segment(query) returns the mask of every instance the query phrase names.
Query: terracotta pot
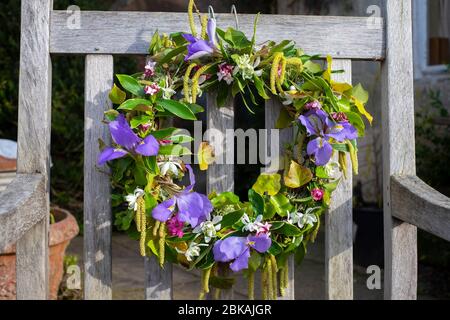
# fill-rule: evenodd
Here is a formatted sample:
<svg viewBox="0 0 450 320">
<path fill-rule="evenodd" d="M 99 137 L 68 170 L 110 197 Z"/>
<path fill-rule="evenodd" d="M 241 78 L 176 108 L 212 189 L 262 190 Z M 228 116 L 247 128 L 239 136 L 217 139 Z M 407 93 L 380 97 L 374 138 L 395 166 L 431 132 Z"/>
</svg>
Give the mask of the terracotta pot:
<svg viewBox="0 0 450 320">
<path fill-rule="evenodd" d="M 67 211 L 59 208 L 52 208 L 52 212 L 55 218 L 56 223 L 50 225 L 49 254 L 49 264 L 50 268 L 49 273 L 50 283 L 49 294 L 49 298 L 55 300 L 57 297 L 59 286 L 63 276 L 64 268 L 63 264 L 64 260 L 65 251 L 70 241 L 78 234 L 79 230 L 76 219 Z M 15 245 L 10 245 L 5 251 L 0 254 L 0 300 L 14 300 L 16 297 L 16 262 Z"/>
</svg>

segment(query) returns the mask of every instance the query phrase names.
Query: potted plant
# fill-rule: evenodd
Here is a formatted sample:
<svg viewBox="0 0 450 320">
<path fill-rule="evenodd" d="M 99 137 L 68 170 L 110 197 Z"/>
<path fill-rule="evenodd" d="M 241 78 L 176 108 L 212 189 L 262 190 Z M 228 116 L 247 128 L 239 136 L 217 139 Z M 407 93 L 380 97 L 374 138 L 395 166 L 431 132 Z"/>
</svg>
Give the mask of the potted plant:
<svg viewBox="0 0 450 320">
<path fill-rule="evenodd" d="M 76 219 L 66 210 L 56 207 L 52 207 L 50 214 L 49 249 L 49 276 L 50 280 L 49 299 L 56 299 L 60 283 L 63 277 L 65 251 L 71 240 L 78 234 L 79 230 Z M 2 252 L 0 252 L 0 300 L 12 300 L 16 298 L 16 250 L 15 245 L 11 245 Z"/>
</svg>

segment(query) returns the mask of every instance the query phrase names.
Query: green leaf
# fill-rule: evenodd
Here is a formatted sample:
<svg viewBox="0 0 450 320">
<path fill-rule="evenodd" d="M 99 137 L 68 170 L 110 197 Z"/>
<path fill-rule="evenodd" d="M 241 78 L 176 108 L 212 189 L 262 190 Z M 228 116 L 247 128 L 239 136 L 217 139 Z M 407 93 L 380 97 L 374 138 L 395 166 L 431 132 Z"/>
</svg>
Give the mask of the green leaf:
<svg viewBox="0 0 450 320">
<path fill-rule="evenodd" d="M 178 135 L 174 135 L 170 137 L 170 140 L 174 143 L 175 143 L 179 144 L 192 142 L 194 140 L 191 136 L 185 135 L 181 135 L 182 134 Z"/>
<path fill-rule="evenodd" d="M 253 80 L 258 93 L 263 99 L 267 100 L 271 99 L 270 98 L 267 93 L 264 87 L 264 82 L 260 78 L 255 75 L 254 74 Z"/>
<path fill-rule="evenodd" d="M 187 148 L 180 145 L 164 145 L 159 147 L 159 155 L 174 156 L 179 156 L 190 155 L 192 154 L 190 150 Z"/>
<path fill-rule="evenodd" d="M 326 172 L 325 167 L 321 166 L 319 166 L 318 168 L 317 166 L 315 173 L 318 178 L 327 179 L 329 178 L 328 174 Z"/>
<path fill-rule="evenodd" d="M 282 227 L 276 230 L 273 230 L 274 233 L 282 234 L 290 237 L 293 236 L 299 236 L 302 234 L 301 230 L 297 227 L 291 224 L 287 223 L 285 223 Z"/>
<path fill-rule="evenodd" d="M 253 251 L 250 256 L 248 263 L 249 270 L 253 271 L 253 272 L 257 270 L 261 266 L 262 260 L 262 258 L 260 254 L 254 251 Z"/>
<path fill-rule="evenodd" d="M 228 28 L 224 35 L 224 40 L 231 44 L 236 49 L 243 49 L 252 45 L 251 41 L 247 39 L 246 35 L 242 32 L 234 29 L 232 28 Z"/>
<path fill-rule="evenodd" d="M 355 98 L 357 99 L 364 104 L 368 102 L 369 98 L 369 93 L 363 88 L 361 84 L 359 84 L 354 87 L 353 87 L 351 95 Z"/>
<path fill-rule="evenodd" d="M 309 60 L 304 64 L 304 68 L 310 72 L 314 74 L 322 72 L 323 70 L 321 65 L 317 63 L 315 63 Z"/>
<path fill-rule="evenodd" d="M 295 253 L 294 257 L 296 264 L 301 264 L 306 254 L 306 247 L 303 241 L 299 246 Z"/>
<path fill-rule="evenodd" d="M 271 254 L 275 256 L 276 256 L 284 251 L 281 245 L 275 241 L 272 241 L 272 244 L 268 251 Z"/>
<path fill-rule="evenodd" d="M 189 103 L 191 104 L 187 103 L 189 104 L 185 104 L 194 114 L 201 113 L 205 111 L 203 107 L 197 104 Z"/>
<path fill-rule="evenodd" d="M 161 64 L 167 63 L 171 61 L 172 59 L 173 58 L 182 53 L 185 51 L 186 51 L 187 45 L 183 45 L 183 46 L 178 47 L 168 52 L 159 62 Z"/>
<path fill-rule="evenodd" d="M 114 109 L 109 109 L 111 110 L 108 110 L 104 112 L 105 116 L 105 118 L 109 121 L 114 121 L 117 117 L 119 114 L 119 112 L 118 111 Z"/>
<path fill-rule="evenodd" d="M 168 137 L 172 135 L 172 134 L 179 129 L 172 127 L 168 128 L 166 128 L 151 132 L 152 135 L 157 139 L 163 139 Z"/>
<path fill-rule="evenodd" d="M 150 101 L 149 100 L 136 98 L 137 99 L 131 99 L 127 100 L 121 104 L 118 108 L 120 110 L 134 110 L 139 107 L 143 106 L 144 107 L 148 107 L 152 105 L 152 102 Z"/>
<path fill-rule="evenodd" d="M 276 211 L 281 217 L 284 217 L 288 214 L 286 213 L 291 211 L 293 207 L 289 200 L 285 195 L 280 193 L 280 194 L 275 195 L 270 197 L 270 202 L 274 207 Z"/>
<path fill-rule="evenodd" d="M 151 117 L 147 115 L 139 115 L 141 116 L 137 116 L 132 119 L 131 118 L 130 124 L 132 129 L 136 128 L 141 125 L 143 124 L 147 124 L 151 119 Z"/>
<path fill-rule="evenodd" d="M 258 194 L 263 195 L 266 193 L 272 196 L 277 194 L 279 191 L 281 187 L 281 176 L 278 174 L 261 174 L 258 178 L 254 185 L 253 184 L 252 189 L 256 191 Z"/>
<path fill-rule="evenodd" d="M 143 88 L 136 79 L 128 75 L 120 74 L 118 74 L 117 77 L 121 85 L 124 89 L 137 96 L 143 96 L 144 94 Z"/>
<path fill-rule="evenodd" d="M 220 224 L 222 229 L 225 228 L 233 226 L 235 223 L 239 222 L 243 215 L 244 215 L 244 211 L 243 209 L 228 213 L 224 215 Z"/>
<path fill-rule="evenodd" d="M 151 156 L 149 157 L 143 157 L 144 164 L 147 169 L 154 174 L 158 174 L 159 173 L 159 169 L 157 165 L 157 161 L 156 156 Z"/>
<path fill-rule="evenodd" d="M 333 149 L 338 151 L 345 152 L 350 152 L 348 145 L 343 143 L 336 143 L 332 144 Z"/>
<path fill-rule="evenodd" d="M 347 117 L 350 123 L 357 129 L 359 138 L 360 137 L 363 137 L 365 133 L 365 126 L 364 122 L 359 114 L 354 112 L 346 112 Z"/>
<path fill-rule="evenodd" d="M 211 198 L 211 202 L 215 209 L 216 208 L 231 205 L 239 204 L 240 200 L 238 196 L 232 192 L 223 192 Z"/>
<path fill-rule="evenodd" d="M 167 111 L 185 120 L 197 120 L 197 119 L 193 112 L 189 107 L 184 104 L 177 101 L 171 100 L 161 99 L 157 99 L 156 103 Z"/>
<path fill-rule="evenodd" d="M 113 104 L 121 104 L 125 101 L 126 97 L 126 93 L 114 84 L 113 88 L 112 89 L 109 94 L 109 97 Z"/>
<path fill-rule="evenodd" d="M 249 201 L 253 210 L 256 215 L 256 216 L 265 214 L 264 213 L 264 200 L 261 195 L 257 193 L 254 189 L 250 189 L 248 192 L 248 195 Z"/>
</svg>

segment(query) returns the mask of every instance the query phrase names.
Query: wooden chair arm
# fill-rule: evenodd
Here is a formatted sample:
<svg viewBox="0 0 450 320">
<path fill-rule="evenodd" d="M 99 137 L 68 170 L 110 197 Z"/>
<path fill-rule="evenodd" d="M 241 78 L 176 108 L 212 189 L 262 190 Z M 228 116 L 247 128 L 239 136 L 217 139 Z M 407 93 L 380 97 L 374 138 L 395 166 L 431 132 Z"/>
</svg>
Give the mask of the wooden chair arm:
<svg viewBox="0 0 450 320">
<path fill-rule="evenodd" d="M 432 188 L 416 176 L 391 176 L 391 198 L 392 212 L 393 216 L 403 221 L 407 222 L 450 242 L 450 199 Z"/>
<path fill-rule="evenodd" d="M 18 174 L 12 182 L 7 186 L 6 190 L 0 192 L 0 252 L 2 252 L 7 246 L 16 242 L 32 227 L 49 214 L 44 208 L 46 207 L 45 202 L 45 192 L 46 188 L 45 181 L 45 177 L 41 174 Z"/>
</svg>

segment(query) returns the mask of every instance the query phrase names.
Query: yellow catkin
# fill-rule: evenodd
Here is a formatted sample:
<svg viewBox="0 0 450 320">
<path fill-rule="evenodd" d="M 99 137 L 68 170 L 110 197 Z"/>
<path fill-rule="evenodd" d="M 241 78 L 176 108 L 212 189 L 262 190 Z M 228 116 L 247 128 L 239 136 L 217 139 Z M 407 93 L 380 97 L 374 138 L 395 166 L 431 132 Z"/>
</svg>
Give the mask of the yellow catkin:
<svg viewBox="0 0 450 320">
<path fill-rule="evenodd" d="M 284 297 L 286 292 L 285 291 L 286 287 L 284 275 L 285 271 L 285 268 L 282 268 L 279 273 L 280 273 L 280 282 L 279 284 L 280 294 L 283 298 Z"/>
<path fill-rule="evenodd" d="M 262 300 L 267 300 L 268 298 L 268 291 L 267 274 L 267 267 L 264 267 L 261 274 L 261 284 Z"/>
<path fill-rule="evenodd" d="M 268 298 L 269 300 L 273 300 L 274 293 L 273 286 L 273 274 L 272 263 L 270 259 L 267 259 L 266 263 L 267 265 L 267 280 L 268 294 Z"/>
<path fill-rule="evenodd" d="M 277 262 L 275 256 L 271 255 L 270 255 L 272 269 L 272 273 L 273 291 L 275 301 L 277 298 L 278 283 L 277 279 L 278 275 L 278 271 Z"/>
<path fill-rule="evenodd" d="M 320 226 L 320 218 L 317 219 L 317 224 L 311 235 L 311 242 L 314 243 L 318 233 Z"/>
<path fill-rule="evenodd" d="M 254 288 L 255 274 L 253 271 L 249 271 L 248 274 L 248 298 L 249 300 L 253 300 L 255 299 L 254 294 Z"/>
<path fill-rule="evenodd" d="M 209 287 L 209 281 L 210 279 L 212 267 L 207 269 L 203 271 L 204 276 L 203 283 L 203 290 L 205 293 L 209 293 L 210 292 Z"/>
<path fill-rule="evenodd" d="M 284 276 L 283 274 L 284 280 L 283 280 L 284 282 L 284 287 L 285 289 L 288 288 L 289 282 L 289 265 L 287 259 L 284 266 Z"/>
<path fill-rule="evenodd" d="M 347 157 L 345 152 L 339 152 L 338 159 L 339 157 L 339 163 L 342 169 L 343 174 L 345 179 L 347 179 L 347 174 L 348 176 L 347 169 Z"/>
<path fill-rule="evenodd" d="M 222 289 L 216 288 L 214 294 L 214 300 L 220 300 L 221 290 Z"/>
<path fill-rule="evenodd" d="M 164 265 L 165 259 L 165 241 L 166 231 L 166 227 L 165 223 L 161 223 L 159 230 L 159 238 L 160 236 L 159 243 L 159 263 L 161 267 Z"/>
<path fill-rule="evenodd" d="M 358 162 L 357 153 L 354 147 L 349 140 L 348 142 L 347 140 L 347 144 L 349 148 L 350 152 L 350 158 L 352 163 L 353 171 L 355 175 L 358 175 L 359 170 L 359 166 Z"/>
<path fill-rule="evenodd" d="M 192 95 L 190 101 L 191 99 L 191 103 L 196 103 L 198 88 L 199 84 L 198 84 L 200 76 L 208 69 L 211 67 L 211 64 L 208 64 L 198 69 L 197 71 L 194 75 L 192 79 L 192 89 L 191 91 Z"/>
<path fill-rule="evenodd" d="M 208 16 L 206 15 L 202 15 L 201 18 L 201 28 L 202 26 L 201 33 L 201 37 L 202 39 L 206 39 L 207 31 Z"/>
<path fill-rule="evenodd" d="M 136 214 L 137 220 L 137 228 L 140 233 L 140 252 L 141 256 L 145 256 L 146 254 L 146 224 L 145 205 L 145 201 L 143 197 L 142 196 L 137 199 L 137 210 Z"/>
<path fill-rule="evenodd" d="M 153 228 L 153 235 L 155 238 L 158 234 L 158 232 L 161 222 L 157 220 L 155 220 L 155 224 Z"/>
<path fill-rule="evenodd" d="M 276 85 L 277 80 L 278 76 L 278 71 L 280 63 L 281 58 L 282 60 L 283 54 L 284 53 L 278 52 L 274 54 L 270 76 L 270 86 L 271 92 L 275 95 L 277 94 Z"/>
<path fill-rule="evenodd" d="M 185 101 L 189 103 L 191 102 L 190 95 L 189 80 L 190 82 L 190 75 L 192 71 L 192 69 L 196 67 L 198 65 L 194 63 L 191 63 L 186 70 L 184 77 L 183 86 L 183 93 L 185 97 Z"/>
<path fill-rule="evenodd" d="M 293 57 L 286 59 L 286 65 L 288 66 L 292 66 L 297 67 L 297 68 L 300 73 L 302 72 L 304 67 L 301 59 L 296 57 Z"/>
<path fill-rule="evenodd" d="M 195 3 L 194 4 L 194 0 L 190 0 L 189 2 L 188 9 L 189 25 L 190 25 L 191 32 L 194 37 L 197 36 L 197 32 L 195 24 L 194 16 L 193 12 Z"/>
<path fill-rule="evenodd" d="M 286 74 L 286 59 L 283 55 L 280 61 L 280 65 L 281 71 L 280 75 L 278 79 L 279 79 L 280 86 L 284 83 Z"/>
<path fill-rule="evenodd" d="M 139 207 L 137 211 L 136 209 L 135 216 L 137 231 L 140 232 L 141 232 L 141 216 L 139 211 Z"/>
</svg>

